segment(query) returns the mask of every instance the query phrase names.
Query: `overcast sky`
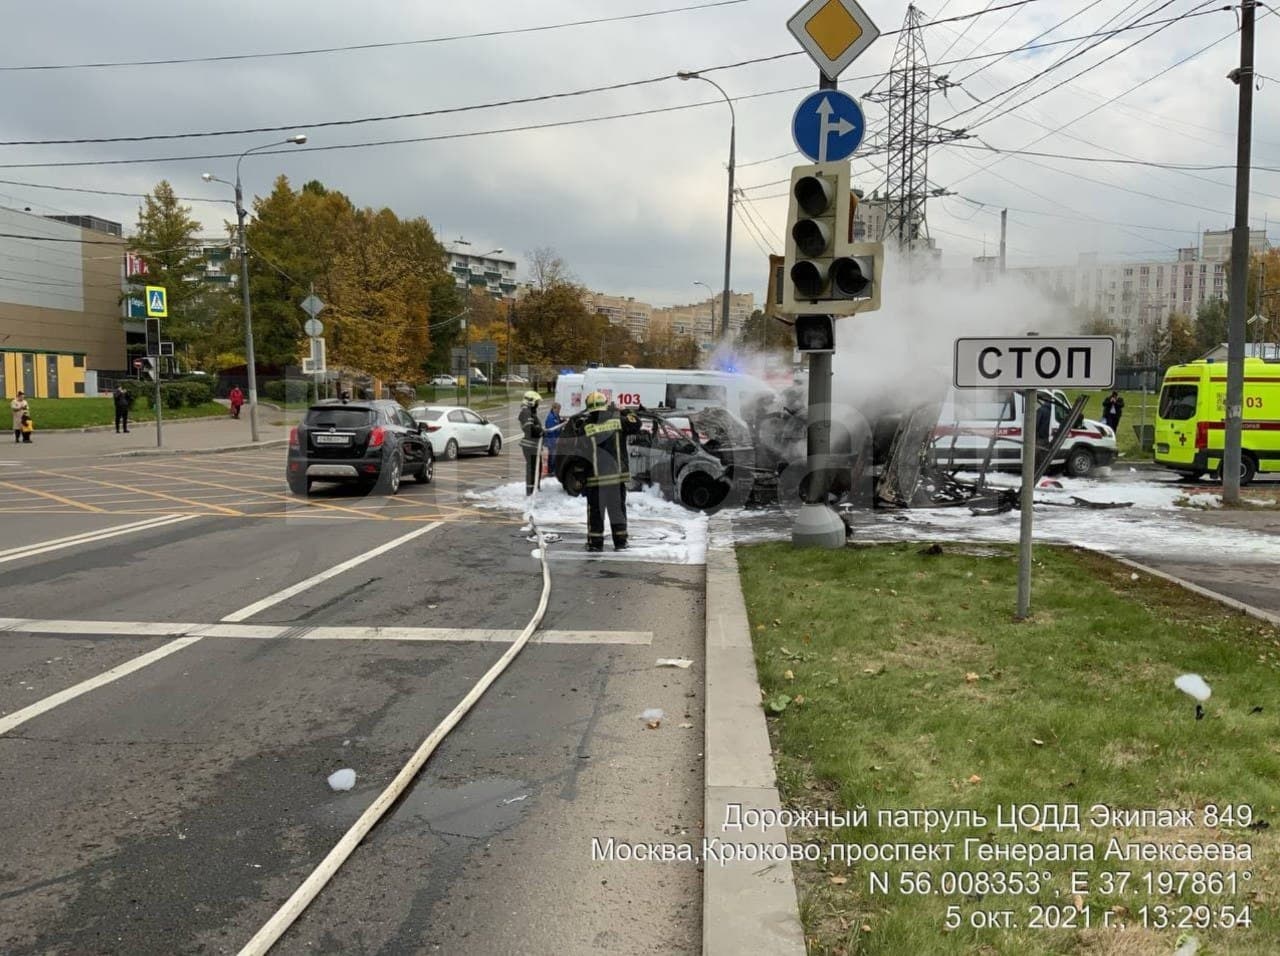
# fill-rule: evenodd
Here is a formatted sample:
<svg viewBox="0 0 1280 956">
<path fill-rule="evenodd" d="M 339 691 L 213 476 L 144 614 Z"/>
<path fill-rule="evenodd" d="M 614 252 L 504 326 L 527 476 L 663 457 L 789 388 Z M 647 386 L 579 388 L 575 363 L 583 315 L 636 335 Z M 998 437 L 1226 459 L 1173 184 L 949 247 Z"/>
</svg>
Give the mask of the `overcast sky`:
<svg viewBox="0 0 1280 956">
<path fill-rule="evenodd" d="M 166 177 L 184 197 L 230 198 L 230 188 L 201 182 L 203 170 L 233 180 L 235 158 L 178 160 L 173 157 L 231 153 L 305 131 L 309 144 L 244 160 L 245 191 L 261 195 L 281 171 L 297 185 L 315 177 L 362 204 L 429 219 L 442 241 L 464 237 L 477 252 L 500 246 L 522 262 L 533 248 L 552 246 L 586 287 L 667 305 L 695 301 L 722 281 L 729 110 L 710 84 L 672 79 L 613 91 L 432 117 L 322 128 L 321 122 L 473 105 L 666 76 L 800 50 L 785 26 L 800 0 L 566 0 L 461 2 L 245 0 L 217 3 L 134 0 L 126 5 L 65 0 L 24 6 L 0 35 L 0 141 L 186 133 L 284 126 L 287 131 L 131 143 L 0 146 L 0 180 L 141 193 Z M 997 249 L 1000 208 L 1008 206 L 1011 265 L 1071 264 L 1081 251 L 1117 258 L 1170 258 L 1202 229 L 1231 226 L 1234 173 L 1229 169 L 1187 172 L 1039 157 L 1007 157 L 951 146 L 930 151 L 929 183 L 960 194 L 929 202 L 928 222 L 950 268 Z M 1011 106 L 1116 53 L 1115 58 L 973 132 L 986 145 L 1058 154 L 1232 166 L 1238 89 L 1224 77 L 1239 61 L 1235 13 L 1219 11 L 1182 21 L 1119 53 L 1151 30 L 1126 31 L 1019 92 Z M 737 101 L 738 185 L 747 190 L 733 234 L 733 286 L 763 295 L 766 251 L 780 252 L 786 212 L 784 179 L 803 158 L 793 152 L 789 119 L 804 90 Z M 1142 15 L 1153 21 L 1222 5 L 1194 0 L 1034 0 L 1025 5 L 923 30 L 932 63 L 1015 49 L 1078 13 L 1038 42 L 1079 37 Z M 961 85 L 933 98 L 930 122 L 945 129 L 974 125 L 999 102 L 948 118 L 1032 76 L 1076 48 L 1068 45 L 937 67 Z M 707 8 L 620 22 L 371 50 L 205 63 L 54 70 L 13 70 L 20 66 L 257 53 L 435 38 L 701 5 Z M 85 212 L 135 226 L 138 199 L 43 189 L 0 182 L 0 203 L 41 213 Z M 816 68 L 805 54 L 709 73 L 734 98 L 816 85 Z M 1253 163 L 1280 169 L 1280 74 L 1255 93 Z M 504 129 L 703 103 L 692 108 L 578 125 L 327 152 L 319 147 Z M 885 35 L 845 72 L 840 87 L 862 98 L 892 59 L 897 36 Z M 1254 171 L 1251 211 L 1257 229 L 1268 216 L 1273 243 L 1280 237 L 1280 171 Z M 940 0 L 922 5 L 925 21 L 972 13 L 1010 0 Z M 882 31 L 899 29 L 907 8 L 900 0 L 861 0 Z M 871 192 L 884 184 L 883 155 L 853 160 L 854 183 Z M 1257 50 L 1280 49 L 1280 18 L 1259 9 Z M 232 214 L 229 206 L 199 201 L 192 207 L 210 235 Z M 1091 115 L 1076 118 L 1221 38 L 1221 42 Z M 872 131 L 885 125 L 884 107 L 863 101 Z M 143 158 L 129 165 L 18 166 Z"/>
</svg>

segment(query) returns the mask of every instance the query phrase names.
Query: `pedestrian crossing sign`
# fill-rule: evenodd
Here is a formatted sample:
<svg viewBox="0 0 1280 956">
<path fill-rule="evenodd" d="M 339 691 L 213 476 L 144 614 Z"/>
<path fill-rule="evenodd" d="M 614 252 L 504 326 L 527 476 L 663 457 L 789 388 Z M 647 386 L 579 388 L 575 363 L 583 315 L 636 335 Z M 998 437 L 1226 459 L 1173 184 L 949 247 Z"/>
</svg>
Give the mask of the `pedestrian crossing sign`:
<svg viewBox="0 0 1280 956">
<path fill-rule="evenodd" d="M 162 318 L 167 317 L 167 292 L 165 287 L 155 286 L 145 286 L 146 298 L 146 313 L 148 318 Z"/>
</svg>

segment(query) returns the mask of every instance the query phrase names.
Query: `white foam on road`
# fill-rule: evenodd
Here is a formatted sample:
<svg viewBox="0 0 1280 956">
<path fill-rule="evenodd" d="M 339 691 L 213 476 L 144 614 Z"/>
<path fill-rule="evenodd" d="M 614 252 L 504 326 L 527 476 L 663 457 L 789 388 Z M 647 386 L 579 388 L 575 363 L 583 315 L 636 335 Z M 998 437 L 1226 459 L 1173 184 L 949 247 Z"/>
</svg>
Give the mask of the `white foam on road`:
<svg viewBox="0 0 1280 956">
<path fill-rule="evenodd" d="M 609 548 L 606 524 L 606 553 L 588 560 L 621 560 L 636 562 L 705 565 L 708 533 L 708 517 L 664 499 L 656 487 L 650 486 L 640 492 L 629 492 L 627 496 L 628 549 L 616 555 Z M 550 560 L 567 559 L 585 545 L 587 511 L 585 498 L 567 496 L 556 479 L 544 479 L 532 498 L 526 497 L 523 481 L 516 482 L 481 491 L 467 492 L 466 498 L 481 507 L 509 511 L 533 517 L 541 531 L 559 534 L 566 542 L 550 549 Z"/>
<path fill-rule="evenodd" d="M 1221 495 L 1196 490 L 1165 478 L 1142 478 L 1140 473 L 1123 472 L 1106 479 L 1056 479 L 1062 488 L 1036 488 L 1033 533 L 1037 542 L 1078 545 L 1137 558 L 1184 558 L 1225 563 L 1254 563 L 1267 560 L 1280 561 L 1280 536 L 1236 527 L 1219 527 L 1197 521 L 1196 509 L 1221 508 Z M 854 512 L 854 541 L 907 541 L 949 539 L 1001 543 L 1018 542 L 1021 516 L 1017 510 L 990 516 L 973 516 L 965 505 L 957 507 Z M 776 513 L 735 513 L 734 536 L 737 542 L 789 539 L 791 522 Z M 1132 502 L 1132 507 L 1101 510 L 1073 506 L 1072 497 L 1095 503 Z M 989 483 L 997 487 L 1017 487 L 1017 475 L 991 475 Z"/>
</svg>

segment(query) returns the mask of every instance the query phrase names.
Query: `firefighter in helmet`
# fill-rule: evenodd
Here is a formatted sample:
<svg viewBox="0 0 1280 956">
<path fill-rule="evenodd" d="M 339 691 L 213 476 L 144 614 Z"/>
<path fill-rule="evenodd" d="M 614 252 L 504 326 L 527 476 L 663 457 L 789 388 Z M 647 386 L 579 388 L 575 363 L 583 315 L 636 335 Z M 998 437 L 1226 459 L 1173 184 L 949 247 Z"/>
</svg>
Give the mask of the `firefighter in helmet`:
<svg viewBox="0 0 1280 956">
<path fill-rule="evenodd" d="M 526 496 L 533 494 L 539 467 L 539 446 L 543 433 L 543 427 L 537 413 L 540 396 L 536 391 L 530 390 L 524 393 L 522 405 L 518 418 L 522 431 L 520 443 L 522 453 L 524 457 Z"/>
<path fill-rule="evenodd" d="M 604 518 L 607 511 L 615 551 L 627 548 L 626 487 L 630 479 L 626 441 L 626 437 L 640 432 L 640 421 L 633 411 L 620 411 L 610 405 L 602 393 L 595 391 L 586 397 L 586 423 L 583 430 L 590 450 L 590 474 L 587 480 L 588 527 L 587 548 L 588 552 L 602 552 L 604 544 Z"/>
</svg>

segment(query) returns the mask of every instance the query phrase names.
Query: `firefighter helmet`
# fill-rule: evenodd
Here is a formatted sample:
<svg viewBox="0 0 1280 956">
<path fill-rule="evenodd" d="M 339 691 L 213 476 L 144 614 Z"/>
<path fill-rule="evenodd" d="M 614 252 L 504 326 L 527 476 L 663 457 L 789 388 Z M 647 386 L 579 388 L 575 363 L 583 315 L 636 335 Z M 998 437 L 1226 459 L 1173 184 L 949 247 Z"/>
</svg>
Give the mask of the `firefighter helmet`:
<svg viewBox="0 0 1280 956">
<path fill-rule="evenodd" d="M 594 391 L 586 397 L 585 406 L 588 411 L 604 409 L 607 405 L 607 400 L 604 394 L 598 391 Z"/>
<path fill-rule="evenodd" d="M 529 405 L 535 405 L 539 403 L 541 399 L 539 393 L 533 390 L 529 390 L 524 393 L 523 398 L 524 404 Z"/>
</svg>

